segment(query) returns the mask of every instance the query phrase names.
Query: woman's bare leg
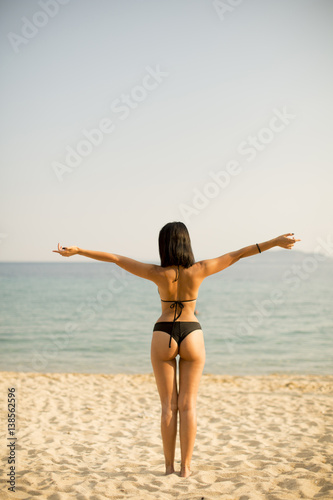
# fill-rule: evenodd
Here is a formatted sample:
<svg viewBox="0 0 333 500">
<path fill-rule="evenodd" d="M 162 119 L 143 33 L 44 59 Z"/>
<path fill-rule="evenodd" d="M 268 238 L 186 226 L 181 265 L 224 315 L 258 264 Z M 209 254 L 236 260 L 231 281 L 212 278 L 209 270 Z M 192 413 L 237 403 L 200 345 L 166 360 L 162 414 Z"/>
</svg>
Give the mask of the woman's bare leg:
<svg viewBox="0 0 333 500">
<path fill-rule="evenodd" d="M 181 342 L 179 352 L 180 356 L 179 365 L 179 386 L 178 407 L 180 414 L 180 436 L 181 458 L 181 469 L 180 473 L 181 477 L 187 477 L 191 474 L 190 467 L 194 446 L 197 428 L 197 423 L 196 404 L 198 389 L 205 362 L 205 348 L 202 330 L 197 330 L 192 332 Z"/>
<path fill-rule="evenodd" d="M 165 460 L 166 474 L 170 474 L 174 472 L 174 467 L 177 427 L 178 404 L 177 403 L 178 398 L 176 377 L 177 365 L 175 357 L 178 351 L 178 346 L 173 338 L 171 348 L 168 347 L 170 338 L 168 334 L 164 332 L 154 332 L 151 345 L 151 361 L 161 402 L 161 430 Z"/>
</svg>

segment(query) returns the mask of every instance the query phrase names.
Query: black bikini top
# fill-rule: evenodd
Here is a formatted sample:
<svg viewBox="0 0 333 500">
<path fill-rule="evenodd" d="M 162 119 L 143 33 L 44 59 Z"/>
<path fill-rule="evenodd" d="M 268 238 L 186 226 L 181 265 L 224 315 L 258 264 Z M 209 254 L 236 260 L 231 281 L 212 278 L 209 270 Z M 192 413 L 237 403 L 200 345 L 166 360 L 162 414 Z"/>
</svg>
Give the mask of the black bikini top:
<svg viewBox="0 0 333 500">
<path fill-rule="evenodd" d="M 175 310 L 174 318 L 173 323 L 181 316 L 184 306 L 183 302 L 188 302 L 195 301 L 198 299 L 196 298 L 194 299 L 184 300 L 178 301 L 180 300 L 171 301 L 173 300 L 165 300 L 161 299 L 162 302 L 171 302 L 170 309 L 174 308 Z M 173 282 L 178 282 L 179 279 L 179 265 L 178 268 L 178 272 L 176 278 Z M 177 314 L 177 308 L 179 305 L 180 311 L 178 315 Z M 178 283 L 177 284 L 177 292 L 178 290 Z"/>
</svg>

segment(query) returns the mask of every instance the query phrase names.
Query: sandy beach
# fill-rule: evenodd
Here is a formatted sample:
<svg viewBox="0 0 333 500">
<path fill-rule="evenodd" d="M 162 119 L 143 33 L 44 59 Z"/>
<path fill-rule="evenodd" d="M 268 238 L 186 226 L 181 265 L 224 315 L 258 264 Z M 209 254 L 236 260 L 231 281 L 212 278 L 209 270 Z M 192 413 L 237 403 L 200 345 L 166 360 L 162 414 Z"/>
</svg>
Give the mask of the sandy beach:
<svg viewBox="0 0 333 500">
<path fill-rule="evenodd" d="M 36 498 L 52 500 L 70 499 L 83 500 L 122 499 L 222 499 L 235 500 L 268 499 L 273 500 L 333 498 L 333 446 L 332 439 L 333 407 L 333 376 L 301 375 L 235 376 L 203 375 L 199 390 L 197 407 L 198 425 L 196 442 L 191 467 L 192 475 L 185 479 L 179 476 L 180 452 L 178 436 L 176 454 L 176 473 L 164 476 L 164 460 L 160 430 L 160 404 L 153 374 L 140 375 L 54 374 L 1 372 L 1 470 L 1 499 L 25 499 Z M 15 493 L 8 490 L 7 475 L 10 471 L 8 462 L 7 401 L 8 388 L 16 388 Z"/>
</svg>

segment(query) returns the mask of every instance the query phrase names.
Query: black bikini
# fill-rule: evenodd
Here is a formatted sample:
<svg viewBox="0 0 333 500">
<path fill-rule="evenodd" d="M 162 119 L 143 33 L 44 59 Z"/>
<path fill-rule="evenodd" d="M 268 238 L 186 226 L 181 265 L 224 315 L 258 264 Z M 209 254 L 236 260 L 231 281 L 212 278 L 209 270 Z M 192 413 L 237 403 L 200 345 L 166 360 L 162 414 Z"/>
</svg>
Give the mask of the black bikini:
<svg viewBox="0 0 333 500">
<path fill-rule="evenodd" d="M 169 334 L 170 336 L 169 348 L 171 348 L 171 338 L 174 338 L 178 345 L 179 346 L 186 336 L 195 330 L 202 329 L 199 322 L 176 322 L 179 317 L 181 316 L 184 306 L 183 302 L 190 302 L 198 299 L 182 300 L 183 301 L 176 300 L 174 301 L 161 299 L 162 302 L 171 302 L 170 309 L 175 308 L 174 319 L 172 322 L 159 322 L 155 323 L 153 331 L 162 331 Z M 179 277 L 179 265 L 178 268 L 178 273 L 176 279 L 173 281 L 178 281 Z M 180 311 L 177 316 L 177 308 L 179 305 Z"/>
</svg>

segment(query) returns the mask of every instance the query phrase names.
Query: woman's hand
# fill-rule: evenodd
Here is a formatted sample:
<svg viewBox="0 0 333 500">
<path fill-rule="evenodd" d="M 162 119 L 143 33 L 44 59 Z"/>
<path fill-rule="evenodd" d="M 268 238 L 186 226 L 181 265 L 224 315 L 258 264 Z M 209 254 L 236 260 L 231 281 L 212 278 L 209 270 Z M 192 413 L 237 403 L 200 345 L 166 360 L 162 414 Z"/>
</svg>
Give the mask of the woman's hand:
<svg viewBox="0 0 333 500">
<path fill-rule="evenodd" d="M 277 246 L 288 249 L 292 249 L 292 248 L 297 241 L 302 241 L 299 239 L 294 239 L 296 238 L 292 235 L 295 233 L 287 233 L 275 238 L 276 242 L 276 246 Z"/>
<path fill-rule="evenodd" d="M 63 256 L 65 257 L 69 257 L 73 255 L 78 254 L 79 249 L 80 248 L 76 246 L 66 247 L 62 247 L 59 242 L 58 245 L 58 250 L 53 250 L 53 252 L 58 253 Z"/>
</svg>

